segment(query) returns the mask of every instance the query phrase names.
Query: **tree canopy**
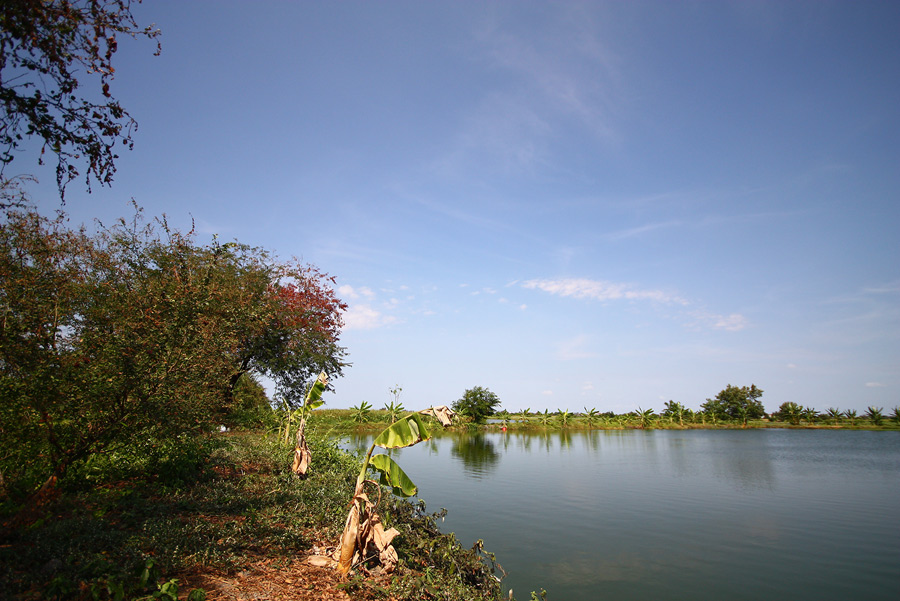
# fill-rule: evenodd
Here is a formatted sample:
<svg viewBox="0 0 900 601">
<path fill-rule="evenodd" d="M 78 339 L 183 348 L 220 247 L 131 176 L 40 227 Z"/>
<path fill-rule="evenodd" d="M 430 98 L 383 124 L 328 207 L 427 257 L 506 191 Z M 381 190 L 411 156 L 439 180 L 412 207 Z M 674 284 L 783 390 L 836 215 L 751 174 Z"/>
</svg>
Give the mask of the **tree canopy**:
<svg viewBox="0 0 900 601">
<path fill-rule="evenodd" d="M 469 417 L 476 423 L 483 423 L 487 417 L 495 414 L 500 404 L 500 400 L 498 396 L 486 388 L 478 386 L 466 390 L 461 398 L 454 402 L 452 408 L 456 412 Z"/>
<path fill-rule="evenodd" d="M 725 389 L 719 392 L 714 399 L 708 399 L 700 406 L 703 410 L 719 418 L 742 420 L 745 424 L 748 419 L 756 419 L 762 417 L 765 411 L 760 399 L 764 391 L 754 385 L 739 387 L 728 384 Z"/>
<path fill-rule="evenodd" d="M 16 158 L 16 152 L 29 138 L 36 137 L 42 141 L 39 163 L 48 150 L 57 156 L 56 176 L 60 197 L 64 199 L 66 184 L 83 175 L 89 191 L 93 180 L 107 186 L 112 182 L 119 147 L 131 148 L 137 123 L 111 94 L 110 84 L 115 74 L 112 59 L 118 48 L 119 36 L 156 39 L 160 32 L 152 26 L 140 27 L 131 12 L 132 0 L 4 0 L 0 5 L 0 180 L 4 177 L 5 167 Z"/>
<path fill-rule="evenodd" d="M 0 477 L 26 490 L 99 452 L 126 446 L 137 437 L 154 439 L 208 430 L 244 400 L 234 397 L 245 373 L 266 374 L 275 381 L 278 391 L 290 401 L 301 398 L 308 382 L 322 370 L 334 377 L 341 375 L 345 350 L 337 344 L 345 305 L 335 296 L 332 279 L 313 266 L 279 261 L 264 251 L 235 243 L 196 245 L 192 235 L 171 230 L 163 219 L 147 225 L 139 215 L 90 236 L 84 229 L 68 229 L 63 214 L 52 220 L 33 212 L 11 211 L 0 226 L 0 438 Z"/>
</svg>

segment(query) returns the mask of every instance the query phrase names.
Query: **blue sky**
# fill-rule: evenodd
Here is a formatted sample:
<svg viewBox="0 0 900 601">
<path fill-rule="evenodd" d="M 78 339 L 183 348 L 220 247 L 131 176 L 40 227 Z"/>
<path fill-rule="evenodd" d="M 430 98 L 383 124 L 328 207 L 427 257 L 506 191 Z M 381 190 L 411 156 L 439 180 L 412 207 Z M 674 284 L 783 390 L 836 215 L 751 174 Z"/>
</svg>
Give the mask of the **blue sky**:
<svg viewBox="0 0 900 601">
<path fill-rule="evenodd" d="M 638 407 L 660 409 L 669 398 L 694 408 L 729 384 L 761 386 L 767 410 L 789 400 L 821 409 L 900 405 L 900 4 L 893 2 L 165 2 L 146 2 L 135 9 L 139 22 L 158 24 L 164 51 L 156 58 L 150 43 L 121 40 L 112 92 L 139 122 L 135 149 L 122 155 L 114 185 L 87 195 L 73 183 L 65 206 L 75 222 L 129 215 L 129 199 L 187 229 L 194 218 L 202 243 L 216 234 L 312 262 L 337 278 L 341 297 L 350 304 L 342 339 L 352 363 L 326 400 L 330 407 L 386 403 L 395 384 L 409 409 L 453 401 L 473 385 L 489 387 L 507 408 L 632 411 Z M 56 209 L 51 172 L 38 171 L 41 209 Z"/>
</svg>

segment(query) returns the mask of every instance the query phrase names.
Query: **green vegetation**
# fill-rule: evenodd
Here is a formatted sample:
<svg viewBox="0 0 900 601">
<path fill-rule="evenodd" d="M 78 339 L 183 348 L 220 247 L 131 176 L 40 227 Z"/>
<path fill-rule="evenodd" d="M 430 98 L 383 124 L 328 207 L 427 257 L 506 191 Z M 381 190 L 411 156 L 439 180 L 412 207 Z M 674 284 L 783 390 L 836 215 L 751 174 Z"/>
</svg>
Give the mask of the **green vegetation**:
<svg viewBox="0 0 900 601">
<path fill-rule="evenodd" d="M 372 405 L 365 401 L 361 401 L 358 406 L 351 407 L 352 416 L 354 421 L 358 424 L 364 424 L 370 420 L 372 412 Z"/>
<path fill-rule="evenodd" d="M 704 411 L 711 415 L 717 420 L 727 419 L 738 420 L 746 427 L 750 419 L 758 419 L 764 416 L 765 411 L 760 399 L 764 392 L 754 385 L 741 387 L 733 386 L 729 383 L 724 390 L 720 391 L 714 399 L 708 399 L 700 406 Z"/>
<path fill-rule="evenodd" d="M 278 393 L 290 407 L 300 404 L 310 381 L 321 371 L 340 376 L 345 350 L 337 344 L 345 305 L 333 294 L 332 279 L 313 266 L 276 260 L 265 251 L 236 243 L 197 245 L 191 235 L 170 229 L 164 219 L 146 224 L 140 212 L 90 236 L 84 229 L 69 229 L 63 213 L 51 220 L 34 212 L 10 210 L 0 225 L 0 367 L 0 475 L 5 492 L 17 499 L 51 487 L 70 470 L 102 456 L 151 441 L 153 447 L 181 437 L 203 435 L 227 421 L 239 422 L 261 408 L 260 398 L 250 375 L 266 375 L 274 381 Z"/>
<path fill-rule="evenodd" d="M 393 542 L 399 560 L 396 570 L 389 576 L 366 575 L 363 570 L 343 582 L 336 571 L 307 564 L 308 553 L 334 546 L 344 526 L 347 499 L 352 495 L 362 460 L 339 449 L 315 420 L 310 424 L 309 443 L 317 462 L 306 480 L 296 479 L 290 469 L 292 445 L 285 445 L 278 435 L 248 432 L 184 439 L 167 447 L 163 457 L 148 458 L 135 450 L 70 470 L 40 507 L 25 513 L 9 500 L 2 506 L 4 526 L 0 535 L 0 585 L 9 597 L 122 599 L 143 597 L 167 599 L 161 592 L 186 594 L 195 589 L 210 588 L 209 583 L 239 582 L 244 591 L 272 593 L 271 586 L 281 586 L 295 598 L 306 588 L 347 589 L 354 598 L 420 599 L 424 589 L 443 599 L 500 599 L 499 584 L 494 578 L 493 557 L 479 546 L 465 550 L 452 534 L 441 534 L 434 520 L 443 514 L 428 515 L 423 506 L 385 495 L 379 508 L 384 525 L 399 532 Z M 199 589 L 191 599 L 202 599 Z"/>
<path fill-rule="evenodd" d="M 461 398 L 454 402 L 452 406 L 454 411 L 469 418 L 473 422 L 477 424 L 483 424 L 487 418 L 493 415 L 497 412 L 500 402 L 499 397 L 488 389 L 477 385 L 476 387 L 466 390 Z"/>
<path fill-rule="evenodd" d="M 396 385 L 388 391 L 391 396 L 391 400 L 389 404 L 386 404 L 384 408 L 388 415 L 391 422 L 397 421 L 406 411 L 399 399 L 402 389 L 399 385 Z"/>
<path fill-rule="evenodd" d="M 400 420 L 394 421 L 374 439 L 366 454 L 356 481 L 349 512 L 337 554 L 340 558 L 337 570 L 343 575 L 348 574 L 352 567 L 364 564 L 376 558 L 383 569 L 389 573 L 393 571 L 398 561 L 397 554 L 391 543 L 398 532 L 394 529 L 385 530 L 381 518 L 376 511 L 381 495 L 380 486 L 389 488 L 394 495 L 404 498 L 417 495 L 417 487 L 395 461 L 387 454 L 372 455 L 376 446 L 386 449 L 395 449 L 409 447 L 429 439 L 430 435 L 423 416 L 418 413 L 411 413 Z M 446 407 L 424 410 L 420 413 L 431 415 L 446 425 L 450 425 L 451 414 Z M 379 473 L 379 482 L 367 479 L 370 468 Z M 374 502 L 366 492 L 366 485 L 374 486 L 376 494 Z"/>
</svg>

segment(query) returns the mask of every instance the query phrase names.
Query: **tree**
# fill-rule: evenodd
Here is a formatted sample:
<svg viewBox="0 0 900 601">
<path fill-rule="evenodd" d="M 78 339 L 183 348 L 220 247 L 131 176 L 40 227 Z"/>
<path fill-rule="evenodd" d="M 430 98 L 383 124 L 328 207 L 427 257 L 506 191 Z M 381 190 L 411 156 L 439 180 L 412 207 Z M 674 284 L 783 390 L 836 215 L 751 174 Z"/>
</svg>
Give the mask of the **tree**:
<svg viewBox="0 0 900 601">
<path fill-rule="evenodd" d="M 230 242 L 219 250 L 225 255 L 228 276 L 234 280 L 235 303 L 246 311 L 242 324 L 241 339 L 235 354 L 235 368 L 229 380 L 232 388 L 244 373 L 253 372 L 268 375 L 275 383 L 277 392 L 293 408 L 301 405 L 306 391 L 317 375 L 324 371 L 333 379 L 341 375 L 344 364 L 345 349 L 338 344 L 342 324 L 342 313 L 348 306 L 337 297 L 333 287 L 334 278 L 322 273 L 316 266 L 302 264 L 295 260 L 283 263 L 274 260 L 264 251 Z M 231 319 L 232 306 L 223 306 L 223 319 Z"/>
<path fill-rule="evenodd" d="M 465 415 L 472 419 L 474 423 L 484 423 L 487 417 L 495 414 L 500 403 L 499 397 L 488 389 L 478 386 L 465 391 L 462 397 L 453 403 L 452 409 L 461 415 Z"/>
<path fill-rule="evenodd" d="M 652 419 L 654 414 L 653 409 L 643 410 L 640 406 L 635 414 L 638 419 L 639 423 L 639 428 L 643 429 L 650 425 Z"/>
<path fill-rule="evenodd" d="M 799 425 L 800 419 L 803 412 L 803 407 L 794 402 L 789 401 L 781 404 L 778 412 L 772 415 L 782 421 L 787 421 L 794 425 Z"/>
<path fill-rule="evenodd" d="M 538 413 L 538 418 L 542 426 L 547 426 L 550 424 L 552 417 L 550 414 L 548 409 L 545 409 L 543 413 Z"/>
<path fill-rule="evenodd" d="M 663 414 L 671 419 L 672 421 L 677 420 L 680 426 L 683 426 L 683 420 L 685 412 L 685 407 L 680 403 L 671 400 L 665 403 L 665 407 Z"/>
<path fill-rule="evenodd" d="M 361 401 L 359 405 L 350 407 L 352 417 L 355 422 L 359 424 L 363 424 L 369 420 L 371 412 L 373 406 L 369 403 L 365 401 Z"/>
<path fill-rule="evenodd" d="M 807 423 L 811 425 L 818 419 L 819 413 L 815 408 L 811 407 L 803 407 L 802 412 L 803 416 Z"/>
<path fill-rule="evenodd" d="M 764 414 L 764 408 L 759 399 L 764 391 L 753 385 L 746 387 L 737 387 L 729 384 L 726 388 L 718 393 L 714 399 L 708 399 L 701 406 L 703 410 L 716 418 L 723 419 L 739 419 L 746 425 L 746 420 L 761 418 Z"/>
<path fill-rule="evenodd" d="M 250 369 L 243 359 L 249 355 L 283 387 L 297 375 L 320 369 L 318 364 L 338 362 L 343 350 L 319 328 L 320 308 L 281 302 L 283 266 L 263 252 L 234 244 L 197 246 L 188 235 L 169 229 L 165 222 L 144 226 L 139 211 L 131 223 L 123 221 L 92 236 L 83 229 L 69 230 L 62 214 L 51 220 L 32 212 L 11 211 L 0 227 L 0 432 L 5 448 L 0 451 L 0 473 L 24 492 L 43 481 L 49 485 L 75 465 L 95 453 L 130 447 L 131 442 L 208 431 L 234 409 L 241 381 Z M 318 350 L 305 348 L 308 344 L 325 344 L 337 357 L 320 358 Z M 268 324 L 278 333 L 278 341 L 269 341 Z M 340 313 L 329 319 L 339 325 Z"/>
<path fill-rule="evenodd" d="M 398 384 L 388 390 L 392 398 L 391 402 L 385 405 L 384 409 L 388 414 L 391 423 L 397 421 L 405 411 L 404 407 L 399 401 L 399 399 L 402 389 Z"/>
<path fill-rule="evenodd" d="M 137 126 L 136 122 L 111 95 L 110 84 L 115 75 L 112 59 L 118 48 L 119 36 L 156 39 L 161 33 L 152 26 L 140 27 L 131 13 L 132 0 L 6 0 L 0 4 L 0 150 L 0 180 L 6 166 L 14 160 L 17 149 L 31 136 L 42 140 L 39 163 L 48 149 L 57 156 L 56 177 L 60 196 L 64 200 L 66 185 L 82 174 L 75 163 L 86 163 L 85 182 L 89 191 L 93 179 L 107 186 L 112 182 L 119 145 L 130 149 L 133 145 L 132 135 Z M 84 91 L 82 86 L 89 82 L 97 84 L 94 90 Z"/>
<path fill-rule="evenodd" d="M 872 406 L 868 406 L 866 412 L 866 417 L 870 420 L 873 425 L 880 426 L 883 420 L 883 408 L 877 408 Z"/>
</svg>

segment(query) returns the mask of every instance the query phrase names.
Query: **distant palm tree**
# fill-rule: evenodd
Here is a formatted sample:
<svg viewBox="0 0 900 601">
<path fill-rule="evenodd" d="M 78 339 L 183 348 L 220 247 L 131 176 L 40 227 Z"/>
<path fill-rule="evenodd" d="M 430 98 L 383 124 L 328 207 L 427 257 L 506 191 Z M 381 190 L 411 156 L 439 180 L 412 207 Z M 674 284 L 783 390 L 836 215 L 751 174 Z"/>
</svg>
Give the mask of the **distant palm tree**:
<svg viewBox="0 0 900 601">
<path fill-rule="evenodd" d="M 645 410 L 639 407 L 637 412 L 637 416 L 639 420 L 639 427 L 642 429 L 649 425 L 651 420 L 653 416 L 653 408 Z"/>
<path fill-rule="evenodd" d="M 671 400 L 665 403 L 665 409 L 664 413 L 670 417 L 670 421 L 674 422 L 676 418 L 680 426 L 684 426 L 683 420 L 685 413 L 685 407 L 680 403 Z"/>
<path fill-rule="evenodd" d="M 803 407 L 794 402 L 786 402 L 781 405 L 779 413 L 783 419 L 786 418 L 794 425 L 798 425 L 803 411 Z"/>
<path fill-rule="evenodd" d="M 552 417 L 548 409 L 545 409 L 543 413 L 538 413 L 540 423 L 544 426 L 548 426 L 552 419 Z"/>
<path fill-rule="evenodd" d="M 877 408 L 871 406 L 867 407 L 866 416 L 874 425 L 879 426 L 882 424 L 883 418 L 883 413 L 882 415 L 883 408 Z"/>
<path fill-rule="evenodd" d="M 842 416 L 842 412 L 837 408 L 829 407 L 826 412 L 829 417 L 835 425 L 839 424 Z"/>
<path fill-rule="evenodd" d="M 900 406 L 895 406 L 892 411 L 892 418 L 895 423 L 900 424 Z"/>
<path fill-rule="evenodd" d="M 846 411 L 845 412 L 845 416 L 849 419 L 851 423 L 851 427 L 855 426 L 855 421 L 857 418 L 857 411 L 855 410 L 848 410 Z"/>
<path fill-rule="evenodd" d="M 802 412 L 803 416 L 806 420 L 808 424 L 813 424 L 816 419 L 817 419 L 818 415 L 818 411 L 811 407 L 803 407 Z"/>
<path fill-rule="evenodd" d="M 353 420 L 360 424 L 367 422 L 369 419 L 372 408 L 372 405 L 362 400 L 359 405 L 351 408 Z"/>
<path fill-rule="evenodd" d="M 530 408 L 526 408 L 520 412 L 520 416 L 523 422 L 527 420 L 528 417 L 530 412 Z"/>
<path fill-rule="evenodd" d="M 384 408 L 387 413 L 389 418 L 392 423 L 398 420 L 402 415 L 406 411 L 402 404 L 396 401 L 392 401 L 388 404 L 386 404 Z"/>
</svg>

